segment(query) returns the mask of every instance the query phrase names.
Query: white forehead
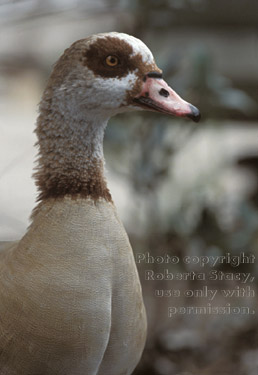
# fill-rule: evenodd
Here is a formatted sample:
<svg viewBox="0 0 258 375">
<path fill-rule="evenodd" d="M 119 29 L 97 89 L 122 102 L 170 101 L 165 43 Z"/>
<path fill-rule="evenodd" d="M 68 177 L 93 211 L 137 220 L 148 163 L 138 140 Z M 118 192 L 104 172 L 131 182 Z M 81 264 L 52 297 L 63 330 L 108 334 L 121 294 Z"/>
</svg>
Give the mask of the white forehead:
<svg viewBox="0 0 258 375">
<path fill-rule="evenodd" d="M 147 46 L 139 39 L 127 34 L 123 33 L 114 32 L 110 32 L 108 33 L 97 34 L 92 38 L 95 40 L 100 38 L 104 38 L 108 36 L 111 37 L 115 37 L 128 43 L 133 49 L 132 57 L 133 56 L 139 54 L 143 57 L 142 58 L 143 63 L 147 63 L 151 64 L 154 62 L 154 58 L 151 52 Z"/>
</svg>

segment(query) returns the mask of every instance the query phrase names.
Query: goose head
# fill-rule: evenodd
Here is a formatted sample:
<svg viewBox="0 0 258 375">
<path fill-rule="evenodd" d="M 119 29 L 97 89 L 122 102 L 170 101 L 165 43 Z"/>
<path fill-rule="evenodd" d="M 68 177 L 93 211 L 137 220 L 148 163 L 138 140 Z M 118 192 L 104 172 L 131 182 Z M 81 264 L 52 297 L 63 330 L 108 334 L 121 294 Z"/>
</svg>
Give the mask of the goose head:
<svg viewBox="0 0 258 375">
<path fill-rule="evenodd" d="M 199 121 L 200 115 L 198 109 L 185 101 L 170 88 L 162 78 L 162 72 L 157 66 L 151 52 L 142 41 L 126 34 L 113 32 L 94 35 L 85 39 L 78 40 L 70 46 L 58 60 L 49 79 L 40 104 L 36 132 L 38 138 L 39 156 L 36 176 L 36 183 L 40 191 L 39 200 L 51 197 L 58 197 L 68 195 L 79 195 L 85 197 L 89 196 L 96 200 L 100 197 L 111 200 L 104 176 L 104 165 L 103 144 L 104 130 L 110 117 L 122 112 L 136 110 L 149 110 L 184 117 L 189 117 L 195 121 Z"/>
<path fill-rule="evenodd" d="M 184 117 L 188 117 L 195 121 L 200 120 L 200 114 L 198 109 L 181 98 L 162 78 L 162 72 L 157 66 L 150 50 L 141 40 L 127 34 L 113 32 L 94 35 L 88 38 L 77 41 L 67 49 L 58 61 L 51 76 L 48 87 L 52 97 L 59 98 L 58 102 L 59 110 L 67 114 L 68 110 L 73 117 L 99 117 L 108 118 L 118 113 L 135 110 L 149 110 Z"/>
</svg>

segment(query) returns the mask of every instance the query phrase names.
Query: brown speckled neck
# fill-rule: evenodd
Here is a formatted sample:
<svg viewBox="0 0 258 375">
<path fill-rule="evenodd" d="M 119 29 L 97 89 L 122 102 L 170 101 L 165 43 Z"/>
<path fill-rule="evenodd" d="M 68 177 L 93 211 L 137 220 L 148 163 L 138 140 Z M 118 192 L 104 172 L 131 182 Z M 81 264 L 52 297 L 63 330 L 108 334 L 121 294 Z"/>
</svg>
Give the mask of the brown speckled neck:
<svg viewBox="0 0 258 375">
<path fill-rule="evenodd" d="M 36 132 L 38 139 L 39 153 L 38 164 L 35 175 L 36 181 L 39 191 L 38 201 L 42 200 L 67 196 L 91 198 L 96 201 L 101 197 L 107 201 L 112 201 L 111 195 L 108 188 L 104 174 L 103 141 L 104 131 L 107 121 L 99 122 L 95 120 L 72 118 L 57 111 L 53 101 L 47 97 L 53 93 L 47 89 L 44 94 L 40 107 L 40 114 L 38 118 Z"/>
</svg>

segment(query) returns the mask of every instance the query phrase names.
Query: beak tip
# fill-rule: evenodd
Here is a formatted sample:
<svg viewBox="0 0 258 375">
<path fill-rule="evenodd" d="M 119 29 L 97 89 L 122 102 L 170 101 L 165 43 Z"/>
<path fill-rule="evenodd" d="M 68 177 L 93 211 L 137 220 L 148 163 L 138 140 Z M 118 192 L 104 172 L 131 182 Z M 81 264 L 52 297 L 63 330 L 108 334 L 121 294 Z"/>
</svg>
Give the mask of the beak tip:
<svg viewBox="0 0 258 375">
<path fill-rule="evenodd" d="M 190 104 L 191 113 L 190 113 L 186 116 L 188 117 L 194 121 L 195 122 L 199 122 L 200 118 L 201 120 L 201 115 L 199 110 L 197 110 L 199 109 Z"/>
</svg>

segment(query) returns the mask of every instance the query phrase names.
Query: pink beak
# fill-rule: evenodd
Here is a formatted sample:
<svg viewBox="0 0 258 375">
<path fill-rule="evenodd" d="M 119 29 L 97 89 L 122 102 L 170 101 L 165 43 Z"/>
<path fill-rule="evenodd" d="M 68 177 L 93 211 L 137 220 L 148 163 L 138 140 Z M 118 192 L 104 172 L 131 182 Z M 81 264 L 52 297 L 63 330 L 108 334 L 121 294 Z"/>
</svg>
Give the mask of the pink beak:
<svg viewBox="0 0 258 375">
<path fill-rule="evenodd" d="M 151 110 L 182 117 L 190 117 L 193 121 L 198 122 L 201 116 L 199 110 L 195 107 L 189 103 L 185 101 L 171 88 L 167 84 L 162 78 L 161 74 L 157 72 L 149 72 L 144 78 L 141 92 L 134 98 L 134 102 L 144 108 Z"/>
</svg>

